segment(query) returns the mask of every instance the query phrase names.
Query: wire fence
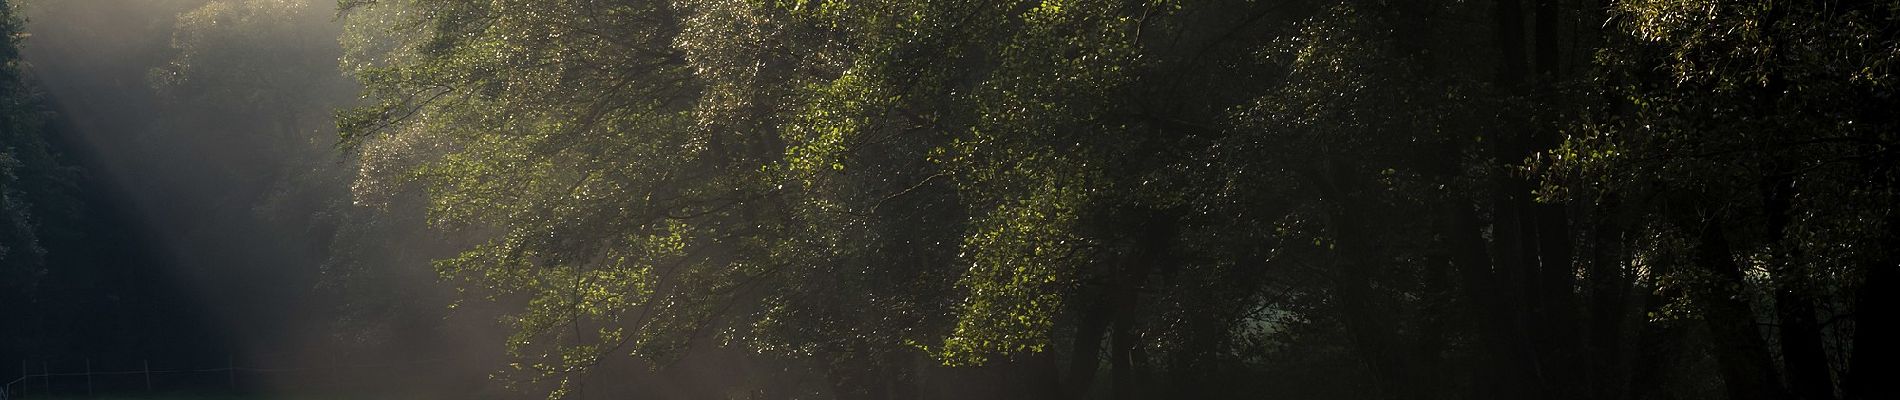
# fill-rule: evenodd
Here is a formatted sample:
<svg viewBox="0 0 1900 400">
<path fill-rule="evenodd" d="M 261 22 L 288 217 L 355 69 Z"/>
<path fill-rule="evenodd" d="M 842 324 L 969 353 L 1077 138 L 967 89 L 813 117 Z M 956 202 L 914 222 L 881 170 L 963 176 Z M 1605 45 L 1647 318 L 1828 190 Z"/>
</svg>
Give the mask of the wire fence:
<svg viewBox="0 0 1900 400">
<path fill-rule="evenodd" d="M 349 377 L 424 366 L 448 364 L 455 360 L 439 358 L 410 361 L 346 364 L 335 362 L 319 367 L 300 366 L 284 367 L 249 366 L 237 364 L 235 357 L 227 357 L 223 366 L 208 368 L 171 368 L 153 369 L 150 360 L 139 360 L 137 368 L 96 369 L 92 359 L 85 359 L 78 369 L 55 370 L 49 361 L 42 361 L 36 365 L 22 359 L 20 366 L 21 374 L 0 386 L 0 400 L 55 397 L 70 398 L 82 396 L 89 398 L 104 394 L 151 393 L 184 390 L 218 390 L 241 391 L 248 384 L 261 380 L 281 380 L 322 381 L 333 387 L 340 387 Z"/>
</svg>

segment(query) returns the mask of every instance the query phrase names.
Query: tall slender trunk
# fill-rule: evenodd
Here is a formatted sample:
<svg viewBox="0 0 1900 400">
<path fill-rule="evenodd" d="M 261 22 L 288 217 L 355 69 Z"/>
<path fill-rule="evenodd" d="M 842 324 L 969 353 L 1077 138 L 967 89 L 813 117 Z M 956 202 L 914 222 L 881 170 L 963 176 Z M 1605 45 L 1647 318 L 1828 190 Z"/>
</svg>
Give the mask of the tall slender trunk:
<svg viewBox="0 0 1900 400">
<path fill-rule="evenodd" d="M 1560 49 L 1558 45 L 1558 24 L 1560 9 L 1557 4 L 1558 0 L 1535 0 L 1533 11 L 1533 23 L 1532 28 L 1535 39 L 1535 46 L 1533 53 L 1535 71 L 1540 89 L 1545 90 L 1551 89 L 1560 72 Z"/>
<path fill-rule="evenodd" d="M 1684 343 L 1693 327 L 1688 321 L 1672 321 L 1650 322 L 1646 317 L 1661 314 L 1665 306 L 1689 296 L 1685 287 L 1681 285 L 1648 286 L 1642 283 L 1635 283 L 1640 289 L 1632 291 L 1637 310 L 1645 319 L 1634 327 L 1630 346 L 1634 350 L 1630 360 L 1627 390 L 1621 393 L 1622 397 L 1631 400 L 1662 400 L 1671 398 L 1665 391 L 1665 383 L 1671 380 L 1669 373 L 1685 369 L 1675 364 L 1687 359 L 1701 358 L 1699 354 L 1685 354 Z M 1672 263 L 1654 263 L 1648 272 L 1654 276 L 1668 276 L 1678 273 L 1677 269 L 1685 266 Z M 1654 232 L 1641 225 L 1631 225 L 1634 235 L 1645 236 Z M 1687 221 L 1677 221 L 1682 226 Z"/>
<path fill-rule="evenodd" d="M 1779 348 L 1782 354 L 1782 366 L 1793 395 L 1804 400 L 1833 400 L 1834 394 L 1822 333 L 1816 319 L 1814 300 L 1809 294 L 1806 277 L 1795 264 L 1799 261 L 1799 250 L 1786 241 L 1795 193 L 1793 178 L 1777 177 L 1764 180 L 1762 192 L 1766 225 L 1764 242 L 1770 250 L 1769 266 L 1774 282 L 1774 294 L 1779 334 Z"/>
<path fill-rule="evenodd" d="M 1486 250 L 1479 219 L 1471 204 L 1455 197 L 1448 200 L 1446 207 L 1450 214 L 1449 231 L 1446 236 L 1450 243 L 1455 272 L 1461 281 L 1462 297 L 1470 309 L 1475 310 L 1477 337 L 1481 345 L 1478 351 L 1479 366 L 1474 373 L 1474 381 L 1484 383 L 1471 386 L 1474 391 L 1466 396 L 1473 398 L 1524 398 L 1528 396 L 1517 360 L 1522 359 L 1520 341 L 1523 336 L 1515 334 L 1511 321 L 1512 313 Z"/>
<path fill-rule="evenodd" d="M 1697 267 L 1715 278 L 1716 282 L 1691 290 L 1693 298 L 1703 311 L 1703 319 L 1712 335 L 1715 355 L 1730 400 L 1758 400 L 1785 399 L 1786 396 L 1772 367 L 1769 356 L 1752 311 L 1741 288 L 1746 286 L 1741 269 L 1732 257 L 1732 249 L 1719 224 L 1714 221 L 1704 221 L 1699 233 L 1700 239 L 1695 252 L 1694 261 Z"/>
<path fill-rule="evenodd" d="M 1493 344 L 1502 358 L 1496 367 L 1511 387 L 1501 388 L 1504 394 L 1514 397 L 1547 397 L 1548 380 L 1539 356 L 1537 341 L 1543 307 L 1539 293 L 1537 223 L 1530 195 L 1532 188 L 1529 182 L 1520 177 L 1499 172 L 1494 175 L 1495 190 L 1492 195 L 1492 225 L 1496 289 L 1502 297 L 1499 302 L 1503 310 L 1501 330 L 1494 335 L 1505 340 Z M 1494 36 L 1499 56 L 1494 84 L 1512 99 L 1526 99 L 1528 63 L 1525 18 L 1522 0 L 1496 0 L 1494 12 L 1495 21 Z M 1527 122 L 1520 117 L 1521 113 L 1514 112 L 1499 116 L 1502 121 L 1489 139 L 1493 161 L 1502 164 L 1514 164 L 1530 154 L 1528 137 L 1524 130 Z"/>
<path fill-rule="evenodd" d="M 1880 381 L 1890 377 L 1900 358 L 1900 349 L 1896 349 L 1893 338 L 1900 334 L 1900 329 L 1896 329 L 1894 304 L 1900 303 L 1900 287 L 1895 287 L 1900 277 L 1900 211 L 1888 210 L 1881 233 L 1880 246 L 1885 255 L 1863 267 L 1865 277 L 1856 297 L 1854 312 L 1855 327 L 1849 368 L 1843 389 L 1843 398 L 1850 400 L 1867 400 L 1884 398 L 1892 394 L 1892 389 Z"/>
<path fill-rule="evenodd" d="M 1407 399 L 1427 395 L 1415 389 L 1416 381 L 1407 375 L 1416 372 L 1405 366 L 1407 359 L 1401 352 L 1395 326 L 1388 313 L 1380 308 L 1373 280 L 1380 256 L 1367 235 L 1367 227 L 1349 207 L 1359 187 L 1354 175 L 1338 165 L 1336 160 L 1327 160 L 1322 171 L 1307 171 L 1308 178 L 1319 190 L 1327 202 L 1324 207 L 1329 229 L 1336 243 L 1332 251 L 1339 261 L 1334 288 L 1346 330 L 1360 358 L 1364 362 L 1383 398 L 1392 399 Z"/>
<path fill-rule="evenodd" d="M 1146 375 L 1139 369 L 1147 365 L 1143 344 L 1138 330 L 1142 292 L 1151 273 L 1158 269 L 1165 270 L 1170 268 L 1160 265 L 1172 261 L 1169 248 L 1175 236 L 1175 220 L 1165 213 L 1145 210 L 1141 225 L 1144 230 L 1137 235 L 1134 262 L 1126 264 L 1117 278 L 1112 295 L 1114 299 L 1114 315 L 1110 336 L 1113 398 L 1122 399 L 1135 398 L 1143 389 L 1140 384 Z"/>
<path fill-rule="evenodd" d="M 1775 295 L 1783 365 L 1792 393 L 1798 398 L 1806 400 L 1831 400 L 1835 398 L 1833 384 L 1821 329 L 1816 319 L 1816 310 L 1812 297 L 1799 288 L 1778 288 Z"/>
<path fill-rule="evenodd" d="M 1533 315 L 1537 318 L 1537 356 L 1546 370 L 1549 397 L 1573 397 L 1580 394 L 1572 388 L 1578 383 L 1581 355 L 1575 351 L 1581 346 L 1575 296 L 1575 269 L 1568 201 L 1533 204 L 1529 216 L 1535 223 L 1537 261 L 1535 290 L 1539 298 L 1533 303 L 1540 307 Z M 1533 65 L 1536 73 L 1534 99 L 1546 99 L 1533 101 L 1534 114 L 1541 116 L 1531 139 L 1532 151 L 1546 151 L 1562 145 L 1563 140 L 1555 113 L 1548 110 L 1565 105 L 1558 100 L 1556 84 L 1562 77 L 1558 27 L 1559 13 L 1558 0 L 1535 0 L 1533 15 Z M 1530 186 L 1535 189 L 1538 182 L 1532 181 Z"/>
<path fill-rule="evenodd" d="M 1494 39 L 1499 51 L 1500 61 L 1497 72 L 1497 82 L 1506 89 L 1523 84 L 1526 70 L 1524 66 L 1525 62 L 1524 17 L 1521 0 L 1495 0 L 1493 17 L 1495 24 Z"/>
<path fill-rule="evenodd" d="M 1584 202 L 1591 217 L 1586 223 L 1591 236 L 1586 270 L 1587 282 L 1587 336 L 1583 347 L 1588 353 L 1585 381 L 1596 399 L 1629 399 L 1635 396 L 1631 389 L 1637 376 L 1631 369 L 1648 367 L 1652 364 L 1634 364 L 1637 358 L 1650 356 L 1643 347 L 1648 328 L 1644 320 L 1634 317 L 1646 314 L 1645 303 L 1652 295 L 1635 292 L 1635 275 L 1626 269 L 1632 253 L 1629 247 L 1632 230 L 1639 229 L 1622 203 L 1627 195 L 1612 191 L 1603 193 L 1596 202 Z M 1597 81 L 1597 95 L 1577 98 L 1580 103 L 1595 103 L 1597 107 L 1585 107 L 1597 120 L 1613 120 L 1629 116 L 1626 103 L 1616 88 L 1622 79 L 1610 74 L 1590 73 L 1605 79 Z M 1587 24 L 1596 28 L 1574 29 L 1576 48 L 1593 49 L 1606 47 L 1611 28 L 1601 24 Z M 1572 6 L 1582 12 L 1570 21 L 1602 21 L 1611 18 L 1608 0 L 1578 0 Z"/>
<path fill-rule="evenodd" d="M 1479 197 L 1454 190 L 1443 194 L 1439 205 L 1441 216 L 1440 235 L 1449 254 L 1450 277 L 1457 279 L 1457 303 L 1468 313 L 1476 346 L 1474 353 L 1475 360 L 1469 373 L 1473 381 L 1484 383 L 1469 386 L 1470 392 L 1459 394 L 1468 398 L 1524 398 L 1525 394 L 1517 360 L 1521 359 L 1517 352 L 1522 347 L 1516 344 L 1523 336 L 1514 334 L 1509 301 L 1489 253 L 1482 221 L 1477 210 Z M 1455 182 L 1460 179 L 1465 166 L 1458 155 L 1466 154 L 1469 144 L 1453 136 L 1442 139 L 1440 151 L 1447 156 L 1438 158 L 1428 165 L 1432 173 L 1445 182 Z"/>
<path fill-rule="evenodd" d="M 1585 359 L 1577 351 L 1583 344 L 1577 307 L 1572 228 L 1568 202 L 1535 203 L 1530 196 L 1540 183 L 1533 178 L 1503 175 L 1497 180 L 1501 191 L 1496 197 L 1494 212 L 1498 271 L 1503 275 L 1516 335 L 1525 337 L 1513 366 L 1533 390 L 1522 394 L 1548 398 L 1581 396 L 1574 388 L 1581 382 Z M 1533 0 L 1528 33 L 1525 28 L 1524 0 L 1498 0 L 1495 11 L 1495 36 L 1501 52 L 1496 85 L 1521 102 L 1535 118 L 1528 120 L 1509 120 L 1501 135 L 1491 138 L 1495 158 L 1500 162 L 1513 165 L 1539 151 L 1555 148 L 1563 143 L 1550 111 L 1561 69 L 1558 22 L 1561 17 L 1557 0 Z"/>
<path fill-rule="evenodd" d="M 1629 318 L 1627 305 L 1632 284 L 1628 275 L 1623 272 L 1624 249 L 1623 224 L 1618 217 L 1599 215 L 1593 237 L 1589 267 L 1589 327 L 1585 350 L 1589 355 L 1586 381 L 1593 390 L 1592 397 L 1599 399 L 1612 399 L 1624 396 L 1624 385 L 1629 377 L 1625 363 L 1624 322 Z M 1614 209 L 1614 200 L 1598 205 L 1597 210 Z"/>
<path fill-rule="evenodd" d="M 1134 351 L 1140 344 L 1136 337 L 1132 323 L 1124 317 L 1118 316 L 1117 320 L 1113 325 L 1110 335 L 1110 361 L 1112 381 L 1110 398 L 1117 399 L 1131 399 L 1136 397 L 1136 378 L 1132 364 Z"/>
<path fill-rule="evenodd" d="M 1101 361 L 1101 352 L 1102 340 L 1109 323 L 1109 304 L 1098 290 L 1096 294 L 1085 293 L 1082 297 L 1086 302 L 1079 313 L 1070 356 L 1069 375 L 1066 392 L 1069 397 L 1078 399 L 1087 398 L 1092 391 Z"/>
</svg>

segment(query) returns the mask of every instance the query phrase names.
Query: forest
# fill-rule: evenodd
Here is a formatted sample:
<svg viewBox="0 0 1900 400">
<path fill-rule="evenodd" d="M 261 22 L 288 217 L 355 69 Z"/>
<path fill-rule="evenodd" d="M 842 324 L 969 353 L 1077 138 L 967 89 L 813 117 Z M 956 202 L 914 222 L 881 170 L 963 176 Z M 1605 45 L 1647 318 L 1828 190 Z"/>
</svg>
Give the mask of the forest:
<svg viewBox="0 0 1900 400">
<path fill-rule="evenodd" d="M 1894 396 L 1878 382 L 1895 371 L 1900 232 L 1900 0 L 0 0 L 0 384 L 0 398 L 231 399 L 1382 399 L 1873 400 Z M 142 367 L 146 383 L 111 386 L 93 373 Z"/>
</svg>

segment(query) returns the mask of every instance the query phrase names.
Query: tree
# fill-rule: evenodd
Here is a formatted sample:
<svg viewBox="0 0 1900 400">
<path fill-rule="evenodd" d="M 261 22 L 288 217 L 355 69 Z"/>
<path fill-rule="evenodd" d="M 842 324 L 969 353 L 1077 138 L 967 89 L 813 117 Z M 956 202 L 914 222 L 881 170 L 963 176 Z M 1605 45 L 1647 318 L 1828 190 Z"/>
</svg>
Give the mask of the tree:
<svg viewBox="0 0 1900 400">
<path fill-rule="evenodd" d="M 1839 304 L 1876 302 L 1888 255 L 1880 252 L 1890 191 L 1862 186 L 1889 177 L 1886 54 L 1846 38 L 1884 38 L 1882 5 L 1835 8 L 1630 1 L 1608 3 L 1607 15 L 1557 1 L 1347 3 L 1317 1 L 1253 2 L 844 2 L 363 0 L 344 2 L 352 48 L 346 63 L 375 103 L 338 119 L 361 164 L 358 198 L 426 189 L 434 226 L 486 240 L 436 265 L 474 295 L 514 308 L 516 369 L 558 397 L 609 353 L 630 353 L 660 365 L 697 345 L 720 344 L 822 365 L 829 394 L 845 398 L 915 397 L 932 375 L 959 368 L 1002 368 L 1038 383 L 1019 390 L 1040 397 L 1244 396 L 1266 394 L 1391 398 L 1645 397 L 1649 390 L 1694 391 L 1719 380 L 1731 398 L 1791 395 L 1812 399 L 1857 393 L 1835 368 L 1853 345 Z M 1615 372 L 1641 356 L 1693 365 L 1662 386 Z M 1300 382 L 1301 372 L 1370 382 L 1348 387 Z M 1703 355 L 1713 356 L 1714 372 L 1695 369 Z M 1665 344 L 1680 351 L 1639 353 Z"/>
</svg>

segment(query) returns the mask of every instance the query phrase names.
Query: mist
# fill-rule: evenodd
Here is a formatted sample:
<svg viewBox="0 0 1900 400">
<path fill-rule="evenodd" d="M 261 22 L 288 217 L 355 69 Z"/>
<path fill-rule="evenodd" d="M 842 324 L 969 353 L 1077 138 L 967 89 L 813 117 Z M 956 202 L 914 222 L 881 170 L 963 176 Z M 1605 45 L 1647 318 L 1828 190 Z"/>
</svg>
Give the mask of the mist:
<svg viewBox="0 0 1900 400">
<path fill-rule="evenodd" d="M 350 105 L 358 88 L 337 68 L 339 25 L 330 7 L 292 2 L 122 1 L 53 1 L 24 4 L 30 37 L 23 49 L 27 70 L 52 112 L 52 123 L 72 158 L 112 203 L 92 205 L 124 214 L 124 220 L 108 229 L 122 230 L 139 256 L 116 259 L 110 269 L 139 277 L 131 285 L 152 286 L 169 297 L 139 300 L 159 302 L 164 318 L 191 322 L 124 327 L 116 335 L 166 338 L 128 349 L 102 350 L 79 345 L 61 352 L 29 350 L 19 356 L 71 364 L 76 357 L 127 365 L 144 360 L 179 369 L 203 369 L 234 364 L 259 369 L 311 369 L 322 373 L 247 375 L 241 384 L 269 392 L 275 385 L 420 396 L 457 399 L 484 391 L 483 380 L 501 353 L 498 345 L 475 345 L 498 332 L 493 315 L 452 315 L 447 312 L 450 291 L 434 278 L 426 260 L 444 255 L 442 241 L 421 231 L 416 218 L 351 205 L 347 189 L 354 171 L 338 146 L 332 112 Z M 336 384 L 333 367 L 353 383 Z"/>
<path fill-rule="evenodd" d="M 1895 355 L 1893 306 L 1900 266 L 1900 18 L 1900 3 L 1594 0 L 820 1 L 679 0 L 0 0 L 0 385 L 0 399 L 1258 399 L 1613 399 L 1862 400 L 1879 398 Z"/>
</svg>

